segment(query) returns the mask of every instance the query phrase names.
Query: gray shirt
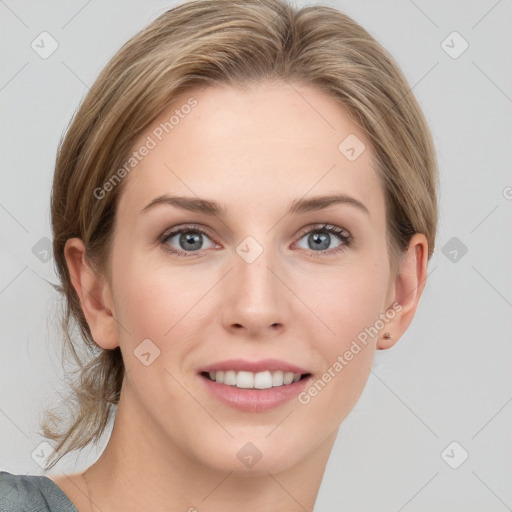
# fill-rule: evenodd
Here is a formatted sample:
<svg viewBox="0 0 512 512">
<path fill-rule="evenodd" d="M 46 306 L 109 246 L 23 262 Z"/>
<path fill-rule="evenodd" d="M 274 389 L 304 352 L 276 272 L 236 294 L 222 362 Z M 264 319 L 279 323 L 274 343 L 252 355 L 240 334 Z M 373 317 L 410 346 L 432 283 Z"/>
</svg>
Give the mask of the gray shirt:
<svg viewBox="0 0 512 512">
<path fill-rule="evenodd" d="M 79 512 L 65 493 L 61 490 L 59 486 L 49 478 L 45 476 L 11 474 L 5 471 L 0 471 L 0 512 Z"/>
</svg>

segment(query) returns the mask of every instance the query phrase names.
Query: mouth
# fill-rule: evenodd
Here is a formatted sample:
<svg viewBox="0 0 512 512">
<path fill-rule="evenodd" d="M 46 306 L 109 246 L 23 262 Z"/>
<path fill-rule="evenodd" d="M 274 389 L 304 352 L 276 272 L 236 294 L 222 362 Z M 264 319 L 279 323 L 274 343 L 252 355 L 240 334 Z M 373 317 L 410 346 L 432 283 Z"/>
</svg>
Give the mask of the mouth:
<svg viewBox="0 0 512 512">
<path fill-rule="evenodd" d="M 254 362 L 243 360 L 232 360 L 214 364 L 199 369 L 198 376 L 204 384 L 212 397 L 224 404 L 245 412 L 261 412 L 277 407 L 294 398 L 306 385 L 312 379 L 312 373 L 300 367 L 278 360 L 268 359 L 264 361 Z"/>
<path fill-rule="evenodd" d="M 228 371 L 220 371 L 200 372 L 201 376 L 213 382 L 242 389 L 267 389 L 290 385 L 304 379 L 308 378 L 311 374 L 305 373 L 284 372 L 280 370 L 274 371 L 267 370 L 258 372 L 227 370 Z"/>
</svg>

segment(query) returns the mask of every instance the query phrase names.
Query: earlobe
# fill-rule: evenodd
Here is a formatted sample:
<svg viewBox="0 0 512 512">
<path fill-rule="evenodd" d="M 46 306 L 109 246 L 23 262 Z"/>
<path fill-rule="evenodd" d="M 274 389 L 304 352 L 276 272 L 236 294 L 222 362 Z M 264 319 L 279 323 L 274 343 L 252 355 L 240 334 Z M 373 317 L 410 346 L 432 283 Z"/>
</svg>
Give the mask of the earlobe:
<svg viewBox="0 0 512 512">
<path fill-rule="evenodd" d="M 392 347 L 396 343 L 406 330 L 412 321 L 422 293 L 426 283 L 428 256 L 428 244 L 425 235 L 417 232 L 410 240 L 409 247 L 402 259 L 399 273 L 395 280 L 394 287 L 395 290 L 393 302 L 399 305 L 395 310 L 395 314 L 393 318 L 386 326 L 383 333 L 379 335 L 377 343 L 377 349 L 387 349 Z"/>
<path fill-rule="evenodd" d="M 93 338 L 97 345 L 105 349 L 113 349 L 119 345 L 117 331 L 117 327 L 114 315 L 115 313 L 112 302 L 109 283 L 105 277 L 93 269 L 87 257 L 85 245 L 80 238 L 72 238 L 67 240 L 64 251 L 67 264 L 72 284 L 79 298 L 83 312 L 90 329 Z"/>
</svg>

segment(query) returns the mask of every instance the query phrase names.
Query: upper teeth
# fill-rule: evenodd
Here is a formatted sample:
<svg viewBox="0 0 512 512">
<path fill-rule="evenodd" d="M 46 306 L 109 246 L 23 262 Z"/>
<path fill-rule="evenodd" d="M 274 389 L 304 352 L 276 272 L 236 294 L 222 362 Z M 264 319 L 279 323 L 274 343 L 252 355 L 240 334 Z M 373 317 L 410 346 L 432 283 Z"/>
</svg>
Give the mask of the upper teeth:
<svg viewBox="0 0 512 512">
<path fill-rule="evenodd" d="M 301 374 L 295 374 L 291 372 L 275 371 L 264 371 L 256 373 L 245 371 L 237 371 L 212 371 L 208 373 L 211 380 L 228 385 L 235 386 L 239 388 L 248 388 L 265 389 L 290 384 L 301 379 Z"/>
</svg>

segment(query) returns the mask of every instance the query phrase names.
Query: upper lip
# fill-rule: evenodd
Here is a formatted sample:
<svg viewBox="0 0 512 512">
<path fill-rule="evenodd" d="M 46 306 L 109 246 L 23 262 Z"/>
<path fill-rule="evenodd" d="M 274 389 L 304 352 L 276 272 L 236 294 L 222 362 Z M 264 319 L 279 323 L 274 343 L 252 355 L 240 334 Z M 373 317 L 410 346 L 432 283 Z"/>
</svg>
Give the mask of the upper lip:
<svg viewBox="0 0 512 512">
<path fill-rule="evenodd" d="M 199 368 L 198 372 L 226 371 L 230 370 L 237 371 L 247 371 L 256 373 L 268 370 L 269 371 L 277 371 L 290 372 L 298 374 L 304 374 L 309 373 L 306 369 L 282 360 L 274 359 L 265 359 L 256 361 L 252 361 L 241 359 L 232 359 L 218 362 Z"/>
</svg>

